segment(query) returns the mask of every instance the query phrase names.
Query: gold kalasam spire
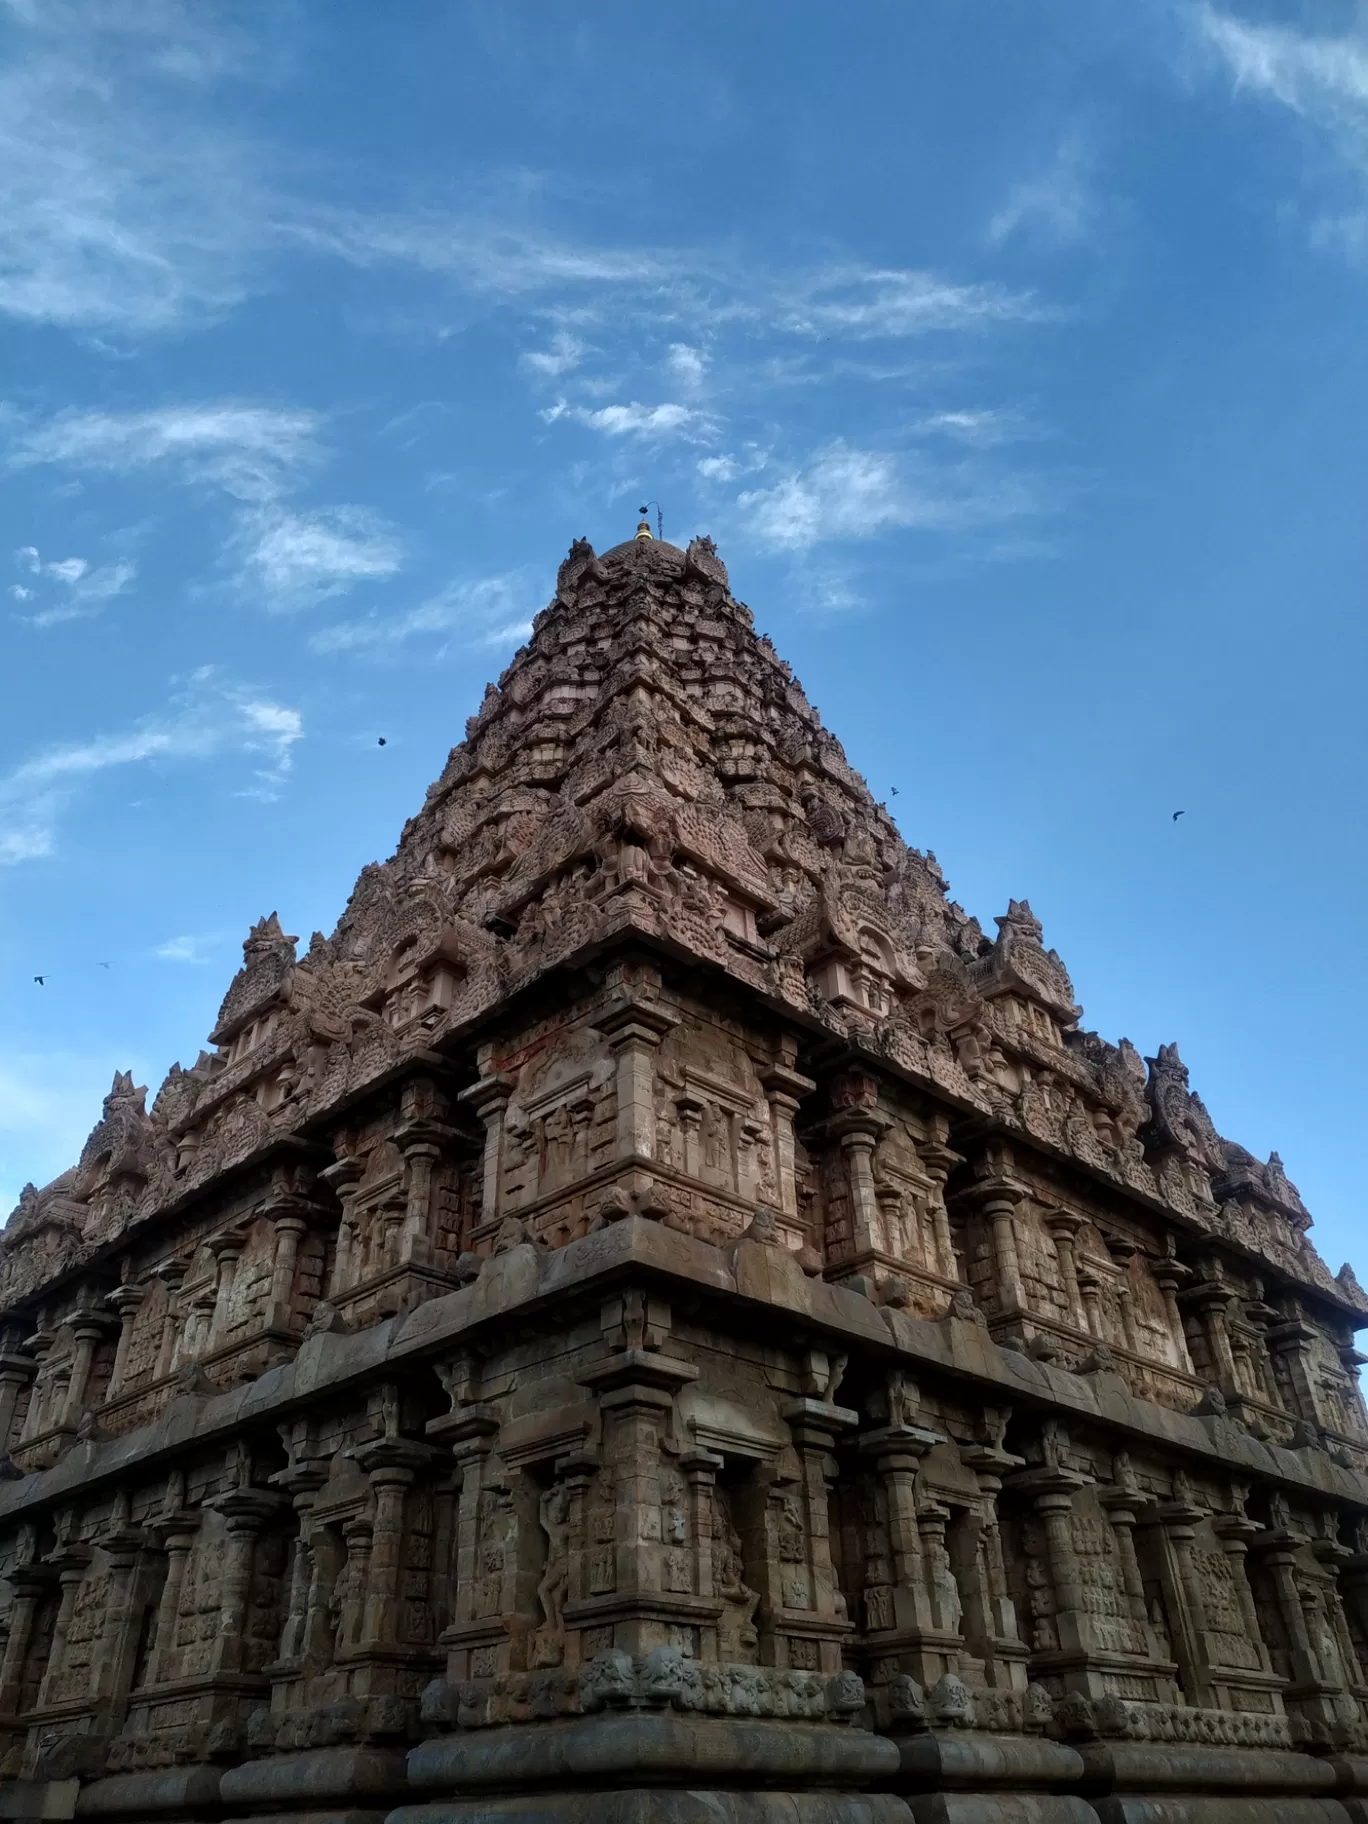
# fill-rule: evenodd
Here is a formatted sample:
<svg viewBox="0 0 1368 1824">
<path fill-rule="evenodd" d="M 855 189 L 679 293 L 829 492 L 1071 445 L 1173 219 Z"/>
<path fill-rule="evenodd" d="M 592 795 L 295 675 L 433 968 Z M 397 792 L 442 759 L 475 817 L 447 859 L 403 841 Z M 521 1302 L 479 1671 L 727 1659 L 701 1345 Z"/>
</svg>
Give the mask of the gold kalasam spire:
<svg viewBox="0 0 1368 1824">
<path fill-rule="evenodd" d="M 640 509 L 641 518 L 635 533 L 636 541 L 653 541 L 653 536 L 647 516 L 647 507 L 643 505 Z"/>
</svg>

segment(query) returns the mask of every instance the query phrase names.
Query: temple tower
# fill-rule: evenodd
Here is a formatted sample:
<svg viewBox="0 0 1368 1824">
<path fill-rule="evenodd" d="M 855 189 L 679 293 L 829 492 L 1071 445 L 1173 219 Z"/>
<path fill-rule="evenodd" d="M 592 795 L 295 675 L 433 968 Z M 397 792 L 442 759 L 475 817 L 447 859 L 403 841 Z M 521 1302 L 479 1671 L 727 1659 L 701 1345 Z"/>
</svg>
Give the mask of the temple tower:
<svg viewBox="0 0 1368 1824">
<path fill-rule="evenodd" d="M 0 1758 L 0 1816 L 258 1824 L 451 1824 L 492 1818 L 838 1824 L 1255 1824 L 1368 1817 L 1368 1436 L 1353 1340 L 1368 1304 L 1351 1271 L 1327 1272 L 1287 1173 L 1219 1136 L 1173 1045 L 1148 1060 L 1083 1028 L 1070 977 L 1024 899 L 985 929 L 951 899 L 934 857 L 908 848 L 739 600 L 711 540 L 665 545 L 645 527 L 603 555 L 577 540 L 530 640 L 487 694 L 389 861 L 365 867 L 336 930 L 301 949 L 274 913 L 254 925 L 205 1051 L 147 1095 L 121 1073 L 75 1168 L 23 1198 L 0 1239 Z"/>
</svg>

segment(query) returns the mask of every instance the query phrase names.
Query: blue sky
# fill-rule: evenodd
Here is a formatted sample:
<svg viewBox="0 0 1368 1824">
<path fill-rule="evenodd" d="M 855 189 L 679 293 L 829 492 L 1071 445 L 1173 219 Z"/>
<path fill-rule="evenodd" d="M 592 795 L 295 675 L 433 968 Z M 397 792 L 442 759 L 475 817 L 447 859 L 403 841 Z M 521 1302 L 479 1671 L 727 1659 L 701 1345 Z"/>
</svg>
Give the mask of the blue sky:
<svg viewBox="0 0 1368 1824">
<path fill-rule="evenodd" d="M 660 501 L 667 538 L 712 532 L 734 580 L 872 784 L 983 921 L 1027 895 L 1072 970 L 1087 1024 L 1149 1052 L 1176 1037 L 1221 1130 L 1262 1154 L 1277 1146 L 1311 1207 L 1332 1269 L 1359 1245 L 1364 947 L 1351 933 L 1364 901 L 1365 426 L 1368 422 L 1368 29 L 1350 6 L 864 0 L 863 4 L 436 4 L 0 0 L 0 462 L 4 515 L 0 759 L 0 1205 L 72 1161 L 117 1065 L 156 1088 L 172 1059 L 196 1056 L 251 921 L 272 908 L 300 936 L 333 925 L 360 866 L 385 853 L 550 588 L 571 537 L 628 537 L 640 499 Z"/>
</svg>

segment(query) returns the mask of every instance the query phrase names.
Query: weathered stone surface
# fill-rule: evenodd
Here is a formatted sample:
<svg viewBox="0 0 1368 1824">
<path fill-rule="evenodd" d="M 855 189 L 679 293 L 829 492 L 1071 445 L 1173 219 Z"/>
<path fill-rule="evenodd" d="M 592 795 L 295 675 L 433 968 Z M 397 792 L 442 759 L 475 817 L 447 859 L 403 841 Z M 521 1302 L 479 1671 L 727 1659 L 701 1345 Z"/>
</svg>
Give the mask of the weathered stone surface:
<svg viewBox="0 0 1368 1824">
<path fill-rule="evenodd" d="M 1221 1138 L 1172 1045 L 1148 1061 L 1081 1028 L 1072 982 L 1025 901 L 1011 901 L 992 938 L 949 897 L 934 858 L 906 847 L 740 602 L 709 540 L 679 550 L 643 537 L 601 555 L 577 541 L 532 637 L 487 696 L 389 861 L 366 868 L 336 930 L 301 949 L 273 913 L 253 926 L 206 1050 L 152 1098 L 120 1073 L 75 1168 L 20 1199 L 0 1252 L 0 1815 L 353 1824 L 447 1819 L 744 1820 L 748 1824 L 1255 1824 L 1364 1818 L 1368 1783 L 1368 1431 L 1352 1338 L 1368 1307 L 1352 1270 L 1328 1273 L 1285 1169 Z"/>
</svg>

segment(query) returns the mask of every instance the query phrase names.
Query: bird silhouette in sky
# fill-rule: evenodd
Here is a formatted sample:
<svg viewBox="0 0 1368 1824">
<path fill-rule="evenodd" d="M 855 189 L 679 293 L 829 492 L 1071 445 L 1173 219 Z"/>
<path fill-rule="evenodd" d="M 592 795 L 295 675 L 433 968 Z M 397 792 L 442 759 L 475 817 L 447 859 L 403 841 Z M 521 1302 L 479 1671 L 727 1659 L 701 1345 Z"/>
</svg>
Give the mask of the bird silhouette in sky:
<svg viewBox="0 0 1368 1824">
<path fill-rule="evenodd" d="M 382 747 L 387 744 L 387 739 L 383 736 L 378 738 L 378 745 Z"/>
<path fill-rule="evenodd" d="M 111 968 L 110 962 L 106 961 L 100 961 L 99 966 L 107 970 Z"/>
<path fill-rule="evenodd" d="M 1172 820 L 1176 822 L 1180 817 L 1186 814 L 1185 810 L 1176 810 L 1172 815 Z"/>
<path fill-rule="evenodd" d="M 40 974 L 33 976 L 33 981 L 38 985 L 45 985 L 45 977 Z"/>
<path fill-rule="evenodd" d="M 891 795 L 895 796 L 898 795 L 899 788 L 894 785 L 891 789 Z"/>
</svg>

